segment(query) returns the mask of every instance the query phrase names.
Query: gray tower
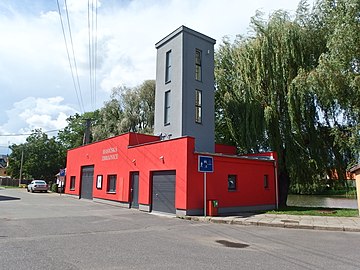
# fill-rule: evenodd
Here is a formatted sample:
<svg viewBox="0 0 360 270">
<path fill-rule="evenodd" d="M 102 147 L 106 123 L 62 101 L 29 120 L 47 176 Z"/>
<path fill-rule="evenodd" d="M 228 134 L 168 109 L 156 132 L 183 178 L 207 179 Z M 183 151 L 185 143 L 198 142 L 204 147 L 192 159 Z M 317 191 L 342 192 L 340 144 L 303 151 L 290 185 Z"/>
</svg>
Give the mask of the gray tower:
<svg viewBox="0 0 360 270">
<path fill-rule="evenodd" d="M 163 138 L 176 138 L 184 136 L 190 136 L 195 137 L 195 151 L 214 153 L 215 136 L 214 133 L 215 126 L 214 119 L 214 44 L 217 42 L 211 38 L 184 26 L 182 26 L 155 44 L 157 51 L 156 85 L 155 104 L 155 120 L 154 135 L 163 135 Z"/>
</svg>

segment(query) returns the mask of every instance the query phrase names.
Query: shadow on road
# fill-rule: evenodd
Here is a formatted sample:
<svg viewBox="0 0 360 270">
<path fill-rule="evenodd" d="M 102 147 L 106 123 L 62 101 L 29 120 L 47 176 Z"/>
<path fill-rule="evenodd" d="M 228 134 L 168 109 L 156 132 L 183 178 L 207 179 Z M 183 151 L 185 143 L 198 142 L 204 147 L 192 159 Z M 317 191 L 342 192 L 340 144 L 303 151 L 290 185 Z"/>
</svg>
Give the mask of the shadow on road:
<svg viewBox="0 0 360 270">
<path fill-rule="evenodd" d="M 0 195 L 0 201 L 16 200 L 20 200 L 21 199 L 16 197 L 4 196 Z"/>
</svg>

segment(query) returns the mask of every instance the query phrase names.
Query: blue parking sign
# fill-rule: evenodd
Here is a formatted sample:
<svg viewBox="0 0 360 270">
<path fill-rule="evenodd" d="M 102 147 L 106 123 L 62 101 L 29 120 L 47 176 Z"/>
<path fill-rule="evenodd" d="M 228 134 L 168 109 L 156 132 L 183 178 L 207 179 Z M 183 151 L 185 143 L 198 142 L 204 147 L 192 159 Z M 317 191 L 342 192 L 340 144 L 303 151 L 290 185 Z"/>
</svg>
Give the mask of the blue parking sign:
<svg viewBox="0 0 360 270">
<path fill-rule="evenodd" d="M 65 176 L 65 169 L 60 169 L 59 176 Z"/>
<path fill-rule="evenodd" d="M 207 156 L 199 156 L 198 161 L 198 171 L 201 172 L 213 172 L 213 157 Z"/>
</svg>

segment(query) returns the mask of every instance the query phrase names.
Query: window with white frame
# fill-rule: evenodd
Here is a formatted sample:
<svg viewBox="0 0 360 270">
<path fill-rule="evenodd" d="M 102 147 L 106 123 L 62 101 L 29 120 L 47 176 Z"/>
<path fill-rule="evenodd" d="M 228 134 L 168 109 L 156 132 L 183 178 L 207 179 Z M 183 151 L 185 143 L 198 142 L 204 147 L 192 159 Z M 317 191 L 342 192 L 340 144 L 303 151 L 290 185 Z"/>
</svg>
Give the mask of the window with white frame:
<svg viewBox="0 0 360 270">
<path fill-rule="evenodd" d="M 164 109 L 164 125 L 169 125 L 170 123 L 170 95 L 171 91 L 169 90 L 165 92 Z"/>
<path fill-rule="evenodd" d="M 115 175 L 108 175 L 107 182 L 107 192 L 110 193 L 116 193 L 116 180 L 117 176 Z"/>
<path fill-rule="evenodd" d="M 202 91 L 197 89 L 195 91 L 195 122 L 198 123 L 202 123 Z"/>
<path fill-rule="evenodd" d="M 202 79 L 202 61 L 201 56 L 202 58 L 202 54 L 201 50 L 197 49 L 196 48 L 195 55 L 195 78 L 197 81 L 201 81 Z"/>
<path fill-rule="evenodd" d="M 167 52 L 166 53 L 166 61 L 165 65 L 166 63 L 165 72 L 165 83 L 167 83 L 171 81 L 171 50 Z"/>
</svg>

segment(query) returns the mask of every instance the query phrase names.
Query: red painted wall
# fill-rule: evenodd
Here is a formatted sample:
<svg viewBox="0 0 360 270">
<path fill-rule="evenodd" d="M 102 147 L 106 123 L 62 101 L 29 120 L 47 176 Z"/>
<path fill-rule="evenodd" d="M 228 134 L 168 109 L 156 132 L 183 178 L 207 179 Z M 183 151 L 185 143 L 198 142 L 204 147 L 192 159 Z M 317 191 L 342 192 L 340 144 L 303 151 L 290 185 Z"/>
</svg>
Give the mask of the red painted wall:
<svg viewBox="0 0 360 270">
<path fill-rule="evenodd" d="M 230 157 L 213 155 L 214 163 L 214 173 L 207 173 L 207 200 L 218 200 L 220 208 L 226 207 L 249 206 L 259 205 L 276 204 L 274 162 L 270 161 L 256 160 L 251 160 L 238 157 Z M 188 202 L 187 200 L 188 209 L 195 209 L 202 208 L 204 204 L 204 184 L 204 174 L 199 172 L 197 166 L 198 154 L 194 154 L 190 159 L 189 166 L 189 181 L 191 178 L 191 189 L 188 190 Z M 228 175 L 237 175 L 237 187 L 236 191 L 228 191 Z M 264 189 L 264 175 L 268 175 L 268 179 L 269 187 Z"/>
<path fill-rule="evenodd" d="M 156 136 L 144 134 L 134 133 L 132 132 L 127 134 L 129 134 L 129 146 L 139 145 L 152 142 L 160 141 L 160 140 L 159 136 Z"/>
<path fill-rule="evenodd" d="M 151 205 L 151 173 L 157 171 L 176 170 L 176 183 L 175 208 L 186 210 L 195 209 L 202 209 L 204 204 L 203 189 L 203 173 L 198 172 L 198 153 L 194 153 L 195 139 L 191 137 L 185 137 L 171 140 L 159 141 L 158 137 L 133 133 L 129 133 L 74 149 L 68 151 L 67 164 L 67 176 L 68 182 L 64 191 L 69 194 L 80 195 L 81 166 L 94 165 L 93 197 L 124 202 L 130 202 L 130 172 L 139 172 L 139 204 Z M 247 206 L 271 204 L 275 205 L 275 188 L 274 163 L 270 161 L 254 160 L 246 158 L 225 156 L 213 154 L 214 162 L 214 173 L 207 173 L 207 199 L 218 199 L 220 208 L 225 207 Z M 116 193 L 107 193 L 107 176 L 112 174 L 117 175 L 116 188 Z M 228 191 L 228 174 L 237 175 L 237 191 Z M 103 182 L 102 189 L 96 189 L 96 181 L 97 175 L 103 175 Z M 70 176 L 76 176 L 75 190 L 70 190 Z M 265 174 L 269 175 L 269 188 L 265 189 L 263 183 Z"/>
<path fill-rule="evenodd" d="M 236 155 L 237 153 L 237 148 L 235 146 L 231 146 L 222 144 L 215 144 L 215 153 L 231 155 Z"/>
<path fill-rule="evenodd" d="M 65 192 L 69 194 L 80 195 L 80 190 L 81 166 L 94 165 L 94 174 L 93 197 L 124 202 L 129 202 L 130 198 L 129 194 L 130 186 L 130 172 L 139 172 L 139 203 L 144 204 L 151 204 L 151 172 L 166 170 L 176 170 L 176 206 L 185 210 L 186 204 L 186 161 L 187 149 L 194 149 L 194 140 L 190 138 L 181 138 L 172 140 L 148 142 L 156 136 L 138 136 L 134 133 L 129 133 L 123 135 L 74 149 L 68 151 L 67 164 L 67 176 L 69 180 L 72 176 L 76 176 L 76 183 L 75 190 L 70 190 L 70 182 L 66 186 Z M 107 193 L 107 176 L 111 174 L 117 175 L 117 190 L 116 194 Z M 96 189 L 96 179 L 97 175 L 103 175 L 103 184 L 102 189 Z M 137 140 L 144 144 L 137 146 L 129 146 L 129 144 Z"/>
</svg>

